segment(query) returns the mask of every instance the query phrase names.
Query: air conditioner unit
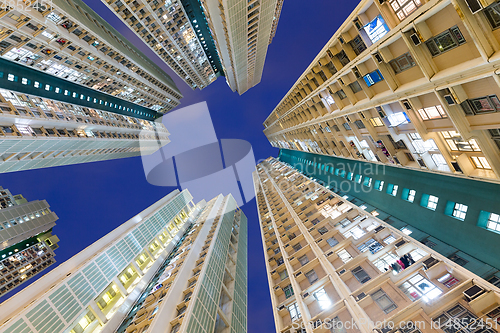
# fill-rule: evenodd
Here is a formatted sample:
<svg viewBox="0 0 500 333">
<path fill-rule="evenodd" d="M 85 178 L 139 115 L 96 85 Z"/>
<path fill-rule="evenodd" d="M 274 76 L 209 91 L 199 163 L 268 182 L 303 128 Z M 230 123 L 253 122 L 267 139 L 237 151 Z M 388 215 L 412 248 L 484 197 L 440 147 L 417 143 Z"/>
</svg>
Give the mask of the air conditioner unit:
<svg viewBox="0 0 500 333">
<path fill-rule="evenodd" d="M 405 100 L 401 102 L 403 103 L 403 104 L 407 110 L 411 110 L 412 108 L 410 103 L 408 102 L 410 101 Z"/>
<path fill-rule="evenodd" d="M 451 94 L 448 94 L 443 96 L 447 103 L 447 104 L 451 106 L 451 105 L 455 105 L 456 104 L 455 100 Z"/>
<path fill-rule="evenodd" d="M 327 257 L 333 254 L 335 252 L 331 251 L 326 254 Z"/>
<path fill-rule="evenodd" d="M 358 18 L 356 18 L 353 22 L 357 29 L 360 30 L 364 27 L 363 26 Z"/>
<path fill-rule="evenodd" d="M 338 274 L 341 275 L 345 273 L 346 271 L 346 269 L 343 269 L 339 271 Z"/>
<path fill-rule="evenodd" d="M 451 163 L 453 167 L 456 172 L 460 172 L 463 173 L 463 172 L 458 163 L 459 162 L 452 161 Z"/>
<path fill-rule="evenodd" d="M 352 70 L 356 77 L 356 78 L 360 79 L 358 78 L 361 78 L 361 75 L 357 67 L 355 65 Z"/>
<path fill-rule="evenodd" d="M 308 294 L 310 293 L 306 292 L 302 294 L 302 298 L 306 298 L 306 297 L 310 295 Z"/>
<path fill-rule="evenodd" d="M 385 118 L 387 117 L 385 113 L 382 108 L 378 106 L 377 108 L 376 106 L 376 109 L 378 113 L 381 118 Z"/>
<path fill-rule="evenodd" d="M 339 37 L 339 40 L 341 44 L 344 44 L 345 42 L 343 38 L 341 37 Z"/>
<path fill-rule="evenodd" d="M 384 61 L 381 55 L 377 52 L 377 53 L 374 54 L 374 56 L 377 61 L 377 62 L 381 63 L 384 62 Z"/>
<path fill-rule="evenodd" d="M 438 263 L 440 261 L 432 257 L 430 257 L 422 262 L 422 267 L 423 265 L 424 270 L 427 270 Z"/>
<path fill-rule="evenodd" d="M 276 270 L 274 270 L 270 273 L 273 274 L 274 274 L 278 271 Z"/>
<path fill-rule="evenodd" d="M 384 4 L 385 2 L 385 0 L 378 0 L 380 4 Z"/>
<path fill-rule="evenodd" d="M 289 244 L 286 244 L 284 247 L 287 248 L 285 247 L 289 247 Z"/>
<path fill-rule="evenodd" d="M 378 227 L 374 229 L 375 233 L 377 233 L 386 228 L 382 226 L 378 226 Z"/>
<path fill-rule="evenodd" d="M 483 7 L 479 0 L 465 0 L 465 1 L 467 4 L 472 13 L 475 14 L 483 9 Z"/>
<path fill-rule="evenodd" d="M 276 286 L 275 285 L 274 290 L 279 290 L 280 288 L 280 286 Z"/>
<path fill-rule="evenodd" d="M 478 297 L 486 291 L 481 287 L 476 285 L 473 285 L 473 286 L 463 292 L 464 295 L 468 301 L 469 302 L 473 300 Z"/>
<path fill-rule="evenodd" d="M 316 239 L 316 243 L 320 243 L 323 239 L 321 238 L 317 240 Z"/>
<path fill-rule="evenodd" d="M 351 123 L 351 121 L 349 117 L 347 116 L 345 116 L 345 120 L 349 123 Z"/>
<path fill-rule="evenodd" d="M 297 277 L 301 275 L 303 273 L 300 271 L 294 275 L 296 276 L 294 277 Z"/>
<path fill-rule="evenodd" d="M 282 305 L 278 307 L 278 311 L 280 311 L 285 309 L 285 305 Z"/>
<path fill-rule="evenodd" d="M 410 35 L 410 38 L 415 46 L 417 46 L 421 44 L 421 41 L 417 33 L 414 33 Z"/>
<path fill-rule="evenodd" d="M 341 79 L 343 78 L 339 78 L 339 82 L 343 85 L 345 85 L 343 80 Z"/>
<path fill-rule="evenodd" d="M 356 300 L 359 301 L 367 296 L 364 292 L 362 292 L 356 296 L 355 297 Z"/>
</svg>

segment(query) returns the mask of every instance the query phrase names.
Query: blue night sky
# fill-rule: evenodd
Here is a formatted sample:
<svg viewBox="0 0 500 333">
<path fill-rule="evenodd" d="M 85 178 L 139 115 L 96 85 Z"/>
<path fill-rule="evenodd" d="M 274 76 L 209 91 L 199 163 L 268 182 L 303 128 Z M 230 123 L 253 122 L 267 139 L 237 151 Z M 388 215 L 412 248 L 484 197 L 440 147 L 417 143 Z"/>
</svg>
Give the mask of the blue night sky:
<svg viewBox="0 0 500 333">
<path fill-rule="evenodd" d="M 217 136 L 221 139 L 243 139 L 251 143 L 257 161 L 278 154 L 278 150 L 271 147 L 262 131 L 262 123 L 358 3 L 353 0 L 313 0 L 307 1 L 285 0 L 276 35 L 269 47 L 261 83 L 241 96 L 231 91 L 222 77 L 203 90 L 192 90 L 137 38 L 134 33 L 127 27 L 98 0 L 83 0 L 91 7 L 158 64 L 172 77 L 184 96 L 180 107 L 204 101 L 208 103 Z M 54 232 L 60 239 L 59 248 L 56 252 L 58 264 L 65 261 L 173 190 L 175 188 L 151 186 L 145 179 L 140 157 L 126 159 L 0 174 L 0 186 L 10 189 L 13 194 L 21 193 L 29 200 L 47 200 L 53 210 L 59 217 Z M 256 207 L 254 199 L 242 207 L 249 220 L 249 238 L 248 333 L 268 333 L 275 332 Z"/>
</svg>

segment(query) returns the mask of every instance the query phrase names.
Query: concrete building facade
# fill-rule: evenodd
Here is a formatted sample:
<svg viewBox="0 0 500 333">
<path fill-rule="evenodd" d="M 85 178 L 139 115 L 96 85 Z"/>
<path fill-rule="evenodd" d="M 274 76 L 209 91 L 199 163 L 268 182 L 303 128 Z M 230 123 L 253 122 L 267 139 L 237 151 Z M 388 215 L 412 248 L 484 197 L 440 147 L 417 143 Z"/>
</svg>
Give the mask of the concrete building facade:
<svg viewBox="0 0 500 333">
<path fill-rule="evenodd" d="M 500 176 L 499 121 L 497 104 L 500 82 L 497 71 L 498 56 L 500 49 L 499 38 L 498 3 L 494 1 L 456 0 L 443 1 L 421 0 L 395 1 L 362 0 L 264 122 L 266 135 L 273 146 L 332 155 L 357 158 L 423 169 L 447 172 L 458 172 L 471 177 L 496 178 Z"/>
<path fill-rule="evenodd" d="M 269 285 L 277 332 L 290 333 L 294 332 L 319 333 L 342 332 L 485 332 L 492 333 L 500 331 L 496 320 L 500 312 L 499 289 L 456 263 L 414 239 L 406 233 L 379 219 L 377 211 L 353 204 L 349 200 L 314 181 L 283 162 L 270 158 L 257 166 L 254 179 Z"/>
</svg>

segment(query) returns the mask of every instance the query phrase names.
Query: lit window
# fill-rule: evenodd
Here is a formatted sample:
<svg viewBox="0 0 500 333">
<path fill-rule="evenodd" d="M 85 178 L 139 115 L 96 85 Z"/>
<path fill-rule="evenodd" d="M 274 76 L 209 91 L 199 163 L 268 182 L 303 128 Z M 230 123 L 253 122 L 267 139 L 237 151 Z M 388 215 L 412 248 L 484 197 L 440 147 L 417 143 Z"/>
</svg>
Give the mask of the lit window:
<svg viewBox="0 0 500 333">
<path fill-rule="evenodd" d="M 50 85 L 48 84 L 45 85 L 45 90 L 48 91 L 50 91 Z"/>
<path fill-rule="evenodd" d="M 37 88 L 41 87 L 40 86 L 40 83 L 36 81 L 34 83 L 34 87 Z"/>
<path fill-rule="evenodd" d="M 455 203 L 452 215 L 458 219 L 463 220 L 465 219 L 468 206 L 459 203 Z"/>
<path fill-rule="evenodd" d="M 10 81 L 14 81 L 15 76 L 12 74 L 8 74 L 8 80 Z"/>
<path fill-rule="evenodd" d="M 465 140 L 461 137 L 459 133 L 455 131 L 444 131 L 440 133 L 445 139 L 451 151 L 481 151 L 481 150 L 475 139 Z"/>
<path fill-rule="evenodd" d="M 384 182 L 385 181 L 376 180 L 375 183 L 374 188 L 379 191 L 382 191 L 383 190 Z"/>
<path fill-rule="evenodd" d="M 68 96 L 69 95 L 69 91 L 67 90 L 65 90 L 64 93 L 65 96 Z"/>
<path fill-rule="evenodd" d="M 435 196 L 426 194 L 424 194 L 422 195 L 421 206 L 422 206 L 432 210 L 435 210 L 437 206 L 439 198 Z"/>
<path fill-rule="evenodd" d="M 500 215 L 494 213 L 490 213 L 487 221 L 486 228 L 495 231 L 500 231 Z"/>
<path fill-rule="evenodd" d="M 391 265 L 395 263 L 396 263 L 399 258 L 399 256 L 397 256 L 391 253 L 388 253 L 381 255 L 378 259 L 373 262 L 376 267 L 382 272 L 384 272 L 387 270 L 391 269 Z"/>
<path fill-rule="evenodd" d="M 72 97 L 75 98 L 76 98 L 78 94 L 75 92 L 73 92 Z"/>
<path fill-rule="evenodd" d="M 338 252 L 337 251 L 337 256 L 345 263 L 346 263 L 353 259 L 351 255 L 344 249 L 343 249 Z"/>
<path fill-rule="evenodd" d="M 372 182 L 372 178 L 368 177 L 365 177 L 363 185 L 369 187 L 371 186 Z"/>
<path fill-rule="evenodd" d="M 416 192 L 415 190 L 408 189 L 404 188 L 402 192 L 402 198 L 407 201 L 409 202 L 413 202 L 415 198 Z"/>
<path fill-rule="evenodd" d="M 427 302 L 435 298 L 440 295 L 442 291 L 431 283 L 430 281 L 426 279 L 421 275 L 417 274 L 403 283 L 399 288 L 409 297 L 411 301 L 415 301 L 421 298 Z"/>
<path fill-rule="evenodd" d="M 446 118 L 447 116 L 441 105 L 435 105 L 437 106 L 426 107 L 428 108 L 419 109 L 418 111 L 423 121 L 424 120 L 435 119 Z"/>
<path fill-rule="evenodd" d="M 408 227 L 404 227 L 402 228 L 401 229 L 401 230 L 404 234 L 409 235 L 413 232 L 413 231 L 407 228 Z"/>
<path fill-rule="evenodd" d="M 483 169 L 491 169 L 491 167 L 486 158 L 485 157 L 481 157 L 473 156 L 470 158 L 472 159 L 474 163 L 476 168 Z"/>
<path fill-rule="evenodd" d="M 55 89 L 55 93 L 59 93 L 60 92 L 60 88 L 56 87 Z"/>
<path fill-rule="evenodd" d="M 391 127 L 396 127 L 400 125 L 409 123 L 410 121 L 408 117 L 405 112 L 396 112 L 398 113 L 394 113 L 387 116 L 387 118 L 389 121 Z"/>
<path fill-rule="evenodd" d="M 384 243 L 388 245 L 389 244 L 394 243 L 392 242 L 396 241 L 396 238 L 392 235 L 389 236 L 384 239 L 383 240 Z"/>
<path fill-rule="evenodd" d="M 398 185 L 393 184 L 389 184 L 387 188 L 387 194 L 389 194 L 393 196 L 396 196 L 398 189 Z"/>
<path fill-rule="evenodd" d="M 370 119 L 370 123 L 375 127 L 379 127 L 384 126 L 384 124 L 380 118 L 379 117 L 375 117 Z"/>
<path fill-rule="evenodd" d="M 362 237 L 365 233 L 365 231 L 358 226 L 356 226 L 344 233 L 345 238 L 349 238 L 351 236 L 356 240 Z"/>
<path fill-rule="evenodd" d="M 398 17 L 400 21 L 404 20 L 407 17 L 417 9 L 422 4 L 420 0 L 391 0 L 390 4 L 392 8 Z"/>
<path fill-rule="evenodd" d="M 448 273 L 447 273 L 442 276 L 438 278 L 437 277 L 437 281 L 443 284 L 447 287 L 450 288 L 454 285 L 459 282 L 459 280 Z"/>
<path fill-rule="evenodd" d="M 301 317 L 301 316 L 297 303 L 293 303 L 292 305 L 288 306 L 288 312 L 289 310 L 291 320 L 293 321 Z"/>
<path fill-rule="evenodd" d="M 22 78 L 22 84 L 24 85 L 28 84 L 28 79 L 24 78 Z"/>
<path fill-rule="evenodd" d="M 323 287 L 313 294 L 319 305 L 322 310 L 329 309 L 327 308 L 331 307 L 332 303 L 329 298 L 326 292 L 325 291 Z"/>
<path fill-rule="evenodd" d="M 389 32 L 389 29 L 387 25 L 380 14 L 375 19 L 371 21 L 371 22 L 364 26 L 364 29 L 368 36 L 372 42 L 373 43 L 377 42 L 377 41 Z"/>
</svg>

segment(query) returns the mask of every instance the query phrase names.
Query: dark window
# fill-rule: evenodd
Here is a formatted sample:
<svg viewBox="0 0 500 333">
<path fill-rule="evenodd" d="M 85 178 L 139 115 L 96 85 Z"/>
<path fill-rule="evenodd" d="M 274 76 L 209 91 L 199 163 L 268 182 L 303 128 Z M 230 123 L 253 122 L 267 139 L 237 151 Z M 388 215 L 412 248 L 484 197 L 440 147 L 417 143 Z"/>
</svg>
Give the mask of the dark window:
<svg viewBox="0 0 500 333">
<path fill-rule="evenodd" d="M 351 271 L 355 278 L 361 283 L 365 283 L 371 279 L 370 277 L 364 270 L 361 266 L 357 266 Z"/>
<path fill-rule="evenodd" d="M 355 81 L 350 84 L 349 85 L 349 86 L 353 93 L 356 93 L 362 91 L 362 88 L 360 84 L 356 81 Z"/>
<path fill-rule="evenodd" d="M 389 63 L 393 69 L 396 74 L 397 74 L 412 67 L 416 65 L 413 59 L 410 54 L 411 53 L 406 53 L 390 61 Z"/>
<path fill-rule="evenodd" d="M 496 95 L 487 96 L 466 100 L 461 105 L 465 113 L 470 115 L 474 114 L 491 113 L 500 111 L 500 101 Z"/>
<path fill-rule="evenodd" d="M 341 63 L 343 66 L 347 65 L 350 61 L 345 52 L 346 51 L 341 51 L 336 55 L 338 59 Z"/>
<path fill-rule="evenodd" d="M 339 97 L 341 100 L 347 98 L 347 96 L 343 90 L 342 89 L 336 92 L 336 93 Z"/>
<path fill-rule="evenodd" d="M 361 54 L 367 48 L 361 37 L 359 35 L 349 42 L 349 43 L 352 47 L 354 51 L 356 54 L 357 55 Z"/>
<path fill-rule="evenodd" d="M 326 227 L 322 227 L 318 229 L 318 232 L 322 235 L 328 232 L 328 229 Z"/>
<path fill-rule="evenodd" d="M 458 27 L 454 26 L 448 30 L 428 40 L 426 44 L 432 56 L 436 56 L 441 54 L 447 51 L 457 47 L 465 43 L 466 41 Z"/>
<path fill-rule="evenodd" d="M 468 261 L 459 256 L 455 254 L 448 258 L 461 266 L 467 265 Z"/>
<path fill-rule="evenodd" d="M 484 12 L 492 28 L 495 29 L 499 27 L 500 25 L 500 5 L 499 3 L 495 3 L 490 6 L 486 8 Z"/>
<path fill-rule="evenodd" d="M 9 35 L 9 38 L 19 43 L 20 42 L 24 41 L 19 37 L 15 35 L 11 35 L 10 37 Z"/>
<path fill-rule="evenodd" d="M 365 128 L 365 126 L 361 120 L 358 120 L 354 121 L 354 122 L 359 129 L 361 129 Z"/>
</svg>

